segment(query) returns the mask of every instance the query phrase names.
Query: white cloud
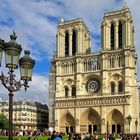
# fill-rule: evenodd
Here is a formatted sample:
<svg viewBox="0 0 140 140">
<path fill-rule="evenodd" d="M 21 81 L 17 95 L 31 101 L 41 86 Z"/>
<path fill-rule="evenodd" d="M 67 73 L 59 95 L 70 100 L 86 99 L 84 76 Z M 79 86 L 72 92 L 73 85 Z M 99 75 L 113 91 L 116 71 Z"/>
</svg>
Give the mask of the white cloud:
<svg viewBox="0 0 140 140">
<path fill-rule="evenodd" d="M 79 0 L 23 0 L 1 0 L 0 9 L 0 37 L 7 41 L 10 40 L 8 36 L 14 28 L 18 36 L 18 42 L 23 45 L 23 49 L 31 49 L 31 54 L 36 61 L 36 63 L 40 63 L 40 61 L 44 61 L 44 67 L 47 67 L 48 64 L 44 60 L 49 59 L 55 49 L 55 44 L 56 40 L 55 35 L 56 35 L 57 25 L 62 16 L 66 20 L 70 20 L 76 18 L 83 18 L 86 24 L 89 28 L 90 32 L 96 36 L 100 36 L 100 29 L 101 23 L 103 19 L 104 13 L 107 12 L 120 9 L 124 6 L 124 2 L 126 1 L 132 13 L 134 19 L 135 33 L 135 41 L 137 52 L 137 54 L 140 54 L 140 50 L 139 47 L 140 41 L 139 37 L 140 29 L 139 23 L 140 19 L 139 13 L 140 5 L 140 1 L 136 0 L 105 0 L 107 1 L 99 0 Z M 47 100 L 48 89 L 43 85 L 48 85 L 48 77 L 40 75 L 40 73 L 36 73 L 34 77 L 32 83 L 31 81 L 31 86 L 27 92 L 28 93 L 24 93 L 21 90 L 20 93 L 16 93 L 15 97 L 20 98 L 25 98 L 27 95 L 29 99 L 30 98 L 44 102 Z M 98 45 L 100 41 L 100 37 L 96 40 L 92 37 L 92 50 L 98 50 Z M 11 21 L 11 25 L 8 26 L 4 24 L 1 24 L 1 20 L 4 23 L 9 20 Z M 138 68 L 140 68 L 140 56 L 138 59 Z M 4 96 L 7 91 L 3 91 L 2 96 Z M 138 77 L 140 78 L 140 73 L 138 73 Z"/>
</svg>

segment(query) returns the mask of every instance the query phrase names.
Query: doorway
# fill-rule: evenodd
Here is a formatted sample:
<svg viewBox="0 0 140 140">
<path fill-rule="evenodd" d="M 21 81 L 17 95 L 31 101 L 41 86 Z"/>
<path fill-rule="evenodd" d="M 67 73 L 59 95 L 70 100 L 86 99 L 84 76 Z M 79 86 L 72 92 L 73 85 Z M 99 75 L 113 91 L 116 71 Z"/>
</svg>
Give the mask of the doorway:
<svg viewBox="0 0 140 140">
<path fill-rule="evenodd" d="M 88 125 L 88 133 L 92 133 L 92 125 Z"/>
<path fill-rule="evenodd" d="M 119 124 L 117 124 L 117 133 L 121 133 L 121 125 Z"/>
<path fill-rule="evenodd" d="M 115 125 L 113 123 L 112 128 L 112 133 L 115 133 Z"/>
</svg>

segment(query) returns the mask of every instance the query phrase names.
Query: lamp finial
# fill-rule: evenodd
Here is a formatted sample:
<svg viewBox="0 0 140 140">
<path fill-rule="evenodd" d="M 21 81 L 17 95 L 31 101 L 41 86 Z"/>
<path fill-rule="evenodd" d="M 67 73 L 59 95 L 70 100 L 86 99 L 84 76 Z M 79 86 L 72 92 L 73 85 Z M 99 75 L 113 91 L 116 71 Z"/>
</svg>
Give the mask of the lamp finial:
<svg viewBox="0 0 140 140">
<path fill-rule="evenodd" d="M 17 37 L 17 36 L 14 30 L 13 29 L 13 34 L 10 35 L 10 39 L 15 41 Z"/>
</svg>

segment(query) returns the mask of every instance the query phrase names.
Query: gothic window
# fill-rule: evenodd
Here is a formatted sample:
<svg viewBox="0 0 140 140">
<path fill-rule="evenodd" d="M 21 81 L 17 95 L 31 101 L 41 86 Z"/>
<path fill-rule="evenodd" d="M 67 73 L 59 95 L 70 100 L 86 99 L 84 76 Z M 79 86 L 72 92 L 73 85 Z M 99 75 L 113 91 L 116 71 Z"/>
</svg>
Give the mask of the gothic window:
<svg viewBox="0 0 140 140">
<path fill-rule="evenodd" d="M 69 90 L 67 86 L 65 88 L 65 97 L 68 97 L 68 92 Z"/>
<path fill-rule="evenodd" d="M 76 36 L 76 32 L 77 31 L 73 30 L 72 35 L 72 55 L 73 57 L 76 53 L 76 43 L 77 41 Z"/>
<path fill-rule="evenodd" d="M 115 83 L 111 83 L 111 94 L 114 94 L 115 92 Z"/>
<path fill-rule="evenodd" d="M 74 85 L 72 88 L 72 97 L 75 97 L 76 95 L 76 87 Z"/>
<path fill-rule="evenodd" d="M 112 60 L 112 65 L 111 65 L 113 69 L 115 66 L 115 57 L 113 55 Z"/>
<path fill-rule="evenodd" d="M 121 57 L 119 55 L 118 62 L 118 66 L 121 67 Z"/>
<path fill-rule="evenodd" d="M 122 48 L 122 23 L 120 21 L 118 28 L 118 40 L 119 42 L 118 41 L 119 48 Z"/>
<path fill-rule="evenodd" d="M 122 93 L 123 91 L 123 85 L 121 81 L 120 81 L 118 85 L 118 93 Z"/>
<path fill-rule="evenodd" d="M 68 56 L 69 52 L 69 35 L 67 31 L 65 34 L 65 56 Z"/>
<path fill-rule="evenodd" d="M 111 68 L 111 57 L 109 55 L 109 68 Z"/>
<path fill-rule="evenodd" d="M 114 24 L 111 24 L 110 37 L 111 50 L 115 49 L 114 48 Z"/>
</svg>

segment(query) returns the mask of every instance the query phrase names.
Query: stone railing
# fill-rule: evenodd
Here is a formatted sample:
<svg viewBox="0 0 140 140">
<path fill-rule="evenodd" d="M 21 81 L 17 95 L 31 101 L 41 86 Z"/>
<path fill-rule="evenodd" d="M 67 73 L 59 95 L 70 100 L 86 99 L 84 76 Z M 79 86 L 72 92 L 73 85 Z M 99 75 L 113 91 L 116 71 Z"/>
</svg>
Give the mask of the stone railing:
<svg viewBox="0 0 140 140">
<path fill-rule="evenodd" d="M 112 69 L 116 68 L 120 68 L 124 67 L 124 54 L 120 51 L 113 51 L 115 52 L 110 52 L 105 54 L 100 52 L 100 53 L 87 54 L 81 55 L 77 55 L 74 57 L 67 57 L 62 59 L 58 59 L 56 64 L 57 64 L 58 69 L 59 73 L 57 73 L 57 75 L 61 74 L 62 75 L 69 75 L 80 72 L 84 73 L 91 72 L 95 72 L 100 71 L 104 68 Z M 104 59 L 104 63 L 103 65 L 103 61 Z"/>
<path fill-rule="evenodd" d="M 58 76 L 59 74 L 64 75 L 68 75 L 73 74 L 80 71 L 77 69 L 80 67 L 80 70 L 82 72 L 97 71 L 101 70 L 102 65 L 101 64 L 101 55 L 97 53 L 93 53 L 95 54 L 89 54 L 81 55 L 83 56 L 78 55 L 74 57 L 70 57 L 63 59 L 58 59 L 57 61 L 57 65 L 59 73 Z"/>
<path fill-rule="evenodd" d="M 102 69 L 102 60 L 101 55 L 97 54 L 99 55 L 95 54 L 91 54 L 93 55 L 89 55 L 85 57 L 83 57 L 82 56 L 81 61 L 83 69 L 82 68 L 83 72 L 98 71 Z"/>
<path fill-rule="evenodd" d="M 130 96 L 132 95 L 114 95 L 110 96 L 105 96 L 85 98 L 74 98 L 68 99 L 64 98 L 66 99 L 58 98 L 58 99 L 56 98 L 55 108 L 66 108 L 79 107 L 83 107 L 98 106 L 108 106 L 123 105 L 130 104 Z"/>
</svg>

